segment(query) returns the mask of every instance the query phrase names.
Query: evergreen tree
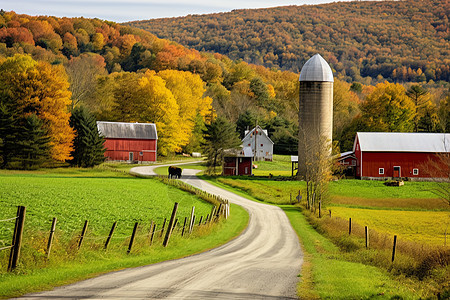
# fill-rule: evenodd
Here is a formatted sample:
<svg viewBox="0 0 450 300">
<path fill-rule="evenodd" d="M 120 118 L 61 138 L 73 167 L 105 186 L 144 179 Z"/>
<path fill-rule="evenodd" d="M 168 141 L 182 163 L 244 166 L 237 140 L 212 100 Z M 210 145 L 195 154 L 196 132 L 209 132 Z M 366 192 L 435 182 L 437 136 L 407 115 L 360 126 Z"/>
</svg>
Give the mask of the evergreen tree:
<svg viewBox="0 0 450 300">
<path fill-rule="evenodd" d="M 18 135 L 19 139 L 17 142 L 16 154 L 13 159 L 17 163 L 17 167 L 24 169 L 35 169 L 39 167 L 44 163 L 50 160 L 50 152 L 51 148 L 50 143 L 51 139 L 46 128 L 43 126 L 43 122 L 34 114 L 32 114 L 23 119 L 23 124 L 20 132 Z"/>
<path fill-rule="evenodd" d="M 17 143 L 16 143 L 19 131 L 17 120 L 17 116 L 4 103 L 0 103 L 0 162 L 1 168 L 6 168 L 9 164 L 16 151 L 17 147 Z"/>
<path fill-rule="evenodd" d="M 206 124 L 205 137 L 204 135 L 205 142 L 204 146 L 208 157 L 209 172 L 215 172 L 216 167 L 221 164 L 222 160 L 223 150 L 233 148 L 240 145 L 241 141 L 235 129 L 235 125 L 231 123 L 223 117 L 219 117 L 210 124 Z"/>
<path fill-rule="evenodd" d="M 74 150 L 71 154 L 73 157 L 71 164 L 81 167 L 92 167 L 101 163 L 105 160 L 104 154 L 105 150 L 104 145 L 104 138 L 100 136 L 94 116 L 88 112 L 86 108 L 82 107 L 78 107 L 73 110 L 70 120 L 70 125 L 76 132 L 74 143 Z"/>
</svg>

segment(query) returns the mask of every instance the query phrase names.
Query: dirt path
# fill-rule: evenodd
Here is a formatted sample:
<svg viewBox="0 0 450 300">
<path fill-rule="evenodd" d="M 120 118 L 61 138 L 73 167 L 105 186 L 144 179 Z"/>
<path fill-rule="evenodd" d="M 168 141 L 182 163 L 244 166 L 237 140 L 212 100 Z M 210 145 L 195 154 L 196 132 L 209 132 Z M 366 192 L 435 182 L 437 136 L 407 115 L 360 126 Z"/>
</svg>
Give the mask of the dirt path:
<svg viewBox="0 0 450 300">
<path fill-rule="evenodd" d="M 30 295 L 26 295 L 23 299 L 296 299 L 296 285 L 302 262 L 302 252 L 296 235 L 283 211 L 277 207 L 254 202 L 200 180 L 195 175 L 198 171 L 184 169 L 182 181 L 227 199 L 232 203 L 239 204 L 250 213 L 249 227 L 239 237 L 220 247 L 203 253 L 185 258 L 111 273 L 70 285 L 57 288 L 52 291 Z M 136 167 L 131 172 L 147 175 L 154 174 L 153 167 Z"/>
</svg>

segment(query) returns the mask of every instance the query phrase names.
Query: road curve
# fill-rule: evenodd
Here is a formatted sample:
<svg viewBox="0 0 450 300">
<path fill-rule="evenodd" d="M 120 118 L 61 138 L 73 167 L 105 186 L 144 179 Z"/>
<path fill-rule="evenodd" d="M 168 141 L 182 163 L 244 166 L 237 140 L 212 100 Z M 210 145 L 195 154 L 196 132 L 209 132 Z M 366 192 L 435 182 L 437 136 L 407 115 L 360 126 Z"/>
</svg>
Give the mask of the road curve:
<svg viewBox="0 0 450 300">
<path fill-rule="evenodd" d="M 200 254 L 180 259 L 114 272 L 66 286 L 56 288 L 51 291 L 27 295 L 21 299 L 299 299 L 296 295 L 296 286 L 303 258 L 298 239 L 283 211 L 277 207 L 254 202 L 217 187 L 195 177 L 197 171 L 184 169 L 182 181 L 226 199 L 245 208 L 250 214 L 249 226 L 239 237 L 220 247 Z M 154 175 L 153 167 L 135 167 L 130 172 L 145 175 Z"/>
</svg>

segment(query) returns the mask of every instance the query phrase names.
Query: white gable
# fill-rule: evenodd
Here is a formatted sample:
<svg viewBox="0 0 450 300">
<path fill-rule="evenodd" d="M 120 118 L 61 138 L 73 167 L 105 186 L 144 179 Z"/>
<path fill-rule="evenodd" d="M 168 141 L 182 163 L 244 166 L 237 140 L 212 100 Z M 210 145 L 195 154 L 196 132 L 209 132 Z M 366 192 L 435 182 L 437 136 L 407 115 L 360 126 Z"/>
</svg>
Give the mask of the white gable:
<svg viewBox="0 0 450 300">
<path fill-rule="evenodd" d="M 356 141 L 358 139 L 361 151 L 382 152 L 428 152 L 437 153 L 450 152 L 450 133 L 407 133 L 385 132 L 358 132 L 355 138 L 355 143 L 353 149 L 355 152 Z"/>
</svg>

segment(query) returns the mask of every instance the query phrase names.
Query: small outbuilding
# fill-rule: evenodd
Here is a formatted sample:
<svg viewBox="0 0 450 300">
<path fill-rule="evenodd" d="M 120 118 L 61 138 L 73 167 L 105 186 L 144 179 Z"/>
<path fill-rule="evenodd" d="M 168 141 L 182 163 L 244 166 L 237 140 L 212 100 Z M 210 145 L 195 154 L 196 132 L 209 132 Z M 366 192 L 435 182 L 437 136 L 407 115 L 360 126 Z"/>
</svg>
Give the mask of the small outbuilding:
<svg viewBox="0 0 450 300">
<path fill-rule="evenodd" d="M 250 147 L 240 147 L 242 148 L 224 150 L 223 161 L 223 176 L 242 175 L 252 175 L 253 159 L 253 154 Z"/>
<path fill-rule="evenodd" d="M 269 138 L 267 130 L 262 129 L 258 124 L 256 127 L 249 131 L 245 131 L 245 135 L 242 141 L 244 147 L 250 147 L 253 154 L 254 160 L 259 161 L 272 161 L 273 157 L 273 148 L 274 142 Z"/>
<path fill-rule="evenodd" d="M 353 148 L 353 152 L 356 159 L 356 177 L 363 179 L 383 179 L 408 178 L 409 180 L 429 178 L 436 176 L 433 174 L 429 174 L 422 168 L 433 161 L 439 164 L 439 154 L 448 154 L 450 151 L 450 133 L 405 133 L 383 132 L 358 132 L 356 135 Z M 441 166 L 444 168 L 449 166 Z"/>
<path fill-rule="evenodd" d="M 157 158 L 157 139 L 158 141 L 156 125 L 152 123 L 136 123 L 110 122 L 98 121 L 97 126 L 100 133 L 105 139 L 105 156 L 107 160 L 117 161 L 140 162 L 156 162 Z"/>
</svg>

